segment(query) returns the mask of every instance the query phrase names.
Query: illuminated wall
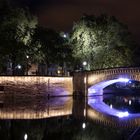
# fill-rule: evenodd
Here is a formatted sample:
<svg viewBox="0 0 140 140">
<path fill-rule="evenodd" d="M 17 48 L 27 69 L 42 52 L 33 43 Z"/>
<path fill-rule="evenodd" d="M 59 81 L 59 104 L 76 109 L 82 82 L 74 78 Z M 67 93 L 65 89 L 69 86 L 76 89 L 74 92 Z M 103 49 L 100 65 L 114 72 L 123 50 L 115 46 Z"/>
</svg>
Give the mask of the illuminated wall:
<svg viewBox="0 0 140 140">
<path fill-rule="evenodd" d="M 40 90 L 44 89 L 44 92 L 49 92 L 50 95 L 55 95 L 53 96 L 62 95 L 72 95 L 73 91 L 73 88 L 72 77 L 53 77 L 37 76 L 0 76 L 0 85 L 4 85 L 6 91 L 8 88 L 9 87 L 14 88 L 16 85 L 16 88 L 24 88 L 28 87 L 29 88 L 33 88 L 30 90 L 37 90 L 42 91 Z"/>
</svg>

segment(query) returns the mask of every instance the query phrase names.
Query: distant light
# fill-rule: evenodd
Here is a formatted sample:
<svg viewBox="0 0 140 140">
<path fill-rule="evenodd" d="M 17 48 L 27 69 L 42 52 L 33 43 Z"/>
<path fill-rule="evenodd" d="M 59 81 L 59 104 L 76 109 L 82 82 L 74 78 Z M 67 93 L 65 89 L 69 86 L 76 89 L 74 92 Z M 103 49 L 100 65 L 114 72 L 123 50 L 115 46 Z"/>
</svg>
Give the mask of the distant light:
<svg viewBox="0 0 140 140">
<path fill-rule="evenodd" d="M 65 38 L 67 38 L 67 35 L 65 34 L 62 36 Z"/>
<path fill-rule="evenodd" d="M 28 59 L 29 57 L 27 54 L 26 58 Z"/>
<path fill-rule="evenodd" d="M 119 81 L 122 82 L 127 82 L 131 79 L 123 78 L 119 78 Z"/>
<path fill-rule="evenodd" d="M 26 133 L 24 136 L 24 140 L 27 140 L 28 136 Z"/>
<path fill-rule="evenodd" d="M 18 64 L 17 67 L 19 69 L 21 69 L 21 65 Z"/>
<path fill-rule="evenodd" d="M 131 99 L 130 101 L 129 99 L 129 105 L 133 104 L 132 103 Z"/>
<path fill-rule="evenodd" d="M 86 128 L 86 124 L 84 122 L 82 125 L 83 130 L 84 129 Z"/>
<path fill-rule="evenodd" d="M 111 110 L 113 107 L 111 103 L 110 106 Z"/>
<path fill-rule="evenodd" d="M 83 66 L 86 66 L 87 64 L 87 62 L 85 60 L 83 63 Z"/>
<path fill-rule="evenodd" d="M 116 115 L 120 118 L 127 117 L 129 116 L 129 113 L 126 111 L 127 112 L 120 112 Z"/>
<path fill-rule="evenodd" d="M 59 74 L 62 72 L 59 70 L 56 72 Z"/>
</svg>

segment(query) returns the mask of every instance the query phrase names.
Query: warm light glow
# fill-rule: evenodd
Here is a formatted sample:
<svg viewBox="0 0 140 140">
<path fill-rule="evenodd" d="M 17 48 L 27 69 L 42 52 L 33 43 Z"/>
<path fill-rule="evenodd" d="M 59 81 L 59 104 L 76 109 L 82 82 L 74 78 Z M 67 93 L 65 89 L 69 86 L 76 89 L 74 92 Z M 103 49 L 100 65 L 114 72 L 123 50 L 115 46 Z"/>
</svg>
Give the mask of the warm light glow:
<svg viewBox="0 0 140 140">
<path fill-rule="evenodd" d="M 56 72 L 59 74 L 62 72 L 59 70 Z"/>
<path fill-rule="evenodd" d="M 86 115 L 86 109 L 84 109 L 84 118 Z"/>
</svg>

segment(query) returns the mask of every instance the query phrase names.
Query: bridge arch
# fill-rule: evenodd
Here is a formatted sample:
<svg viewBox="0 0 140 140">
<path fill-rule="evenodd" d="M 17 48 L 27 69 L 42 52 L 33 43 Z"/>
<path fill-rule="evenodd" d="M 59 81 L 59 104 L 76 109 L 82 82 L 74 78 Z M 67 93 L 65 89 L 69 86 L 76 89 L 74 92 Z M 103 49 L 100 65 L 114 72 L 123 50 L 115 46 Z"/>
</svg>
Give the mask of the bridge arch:
<svg viewBox="0 0 140 140">
<path fill-rule="evenodd" d="M 96 85 L 96 84 L 101 82 L 104 81 L 112 80 L 120 78 L 126 78 L 135 80 L 140 81 L 140 68 L 138 67 L 132 68 L 133 67 L 129 68 L 117 68 L 101 70 L 93 71 L 87 71 L 74 73 L 73 82 L 74 94 L 80 93 L 81 94 L 87 96 L 88 94 L 88 89 L 94 85 Z"/>
</svg>

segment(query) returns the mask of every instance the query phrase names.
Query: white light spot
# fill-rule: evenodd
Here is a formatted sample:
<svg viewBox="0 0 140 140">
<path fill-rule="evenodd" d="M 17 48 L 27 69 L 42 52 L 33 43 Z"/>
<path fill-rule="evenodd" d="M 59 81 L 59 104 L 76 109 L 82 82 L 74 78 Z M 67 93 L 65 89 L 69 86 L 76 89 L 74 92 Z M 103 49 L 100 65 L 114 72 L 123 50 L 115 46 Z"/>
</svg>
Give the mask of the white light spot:
<svg viewBox="0 0 140 140">
<path fill-rule="evenodd" d="M 82 125 L 83 130 L 84 129 L 86 128 L 86 124 L 84 122 Z"/>
<path fill-rule="evenodd" d="M 28 136 L 26 133 L 24 136 L 24 140 L 27 140 Z"/>
<path fill-rule="evenodd" d="M 111 103 L 110 106 L 111 110 L 113 107 Z"/>
<path fill-rule="evenodd" d="M 87 64 L 87 62 L 85 60 L 83 63 L 83 66 L 86 66 Z"/>
<path fill-rule="evenodd" d="M 121 118 L 129 116 L 129 114 L 126 110 L 126 112 L 121 112 L 117 113 L 117 115 L 120 119 Z"/>
<path fill-rule="evenodd" d="M 131 99 L 130 101 L 129 99 L 129 105 L 133 104 L 132 103 Z"/>
</svg>

